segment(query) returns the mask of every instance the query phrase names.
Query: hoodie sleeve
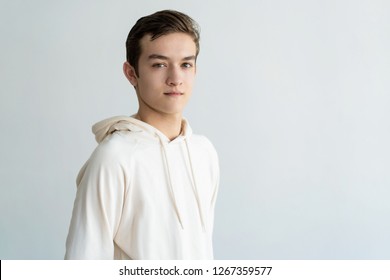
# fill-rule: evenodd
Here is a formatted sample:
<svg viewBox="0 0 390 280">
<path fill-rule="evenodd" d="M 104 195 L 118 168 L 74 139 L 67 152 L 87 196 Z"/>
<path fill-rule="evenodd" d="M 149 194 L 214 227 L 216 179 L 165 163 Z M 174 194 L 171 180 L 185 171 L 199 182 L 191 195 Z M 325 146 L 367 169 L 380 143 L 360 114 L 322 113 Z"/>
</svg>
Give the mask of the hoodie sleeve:
<svg viewBox="0 0 390 280">
<path fill-rule="evenodd" d="M 126 186 L 126 177 L 123 169 L 115 156 L 104 147 L 98 147 L 87 162 L 80 171 L 77 182 L 78 186 L 68 235 L 66 243 L 66 250 L 65 259 L 114 259 L 114 237 L 120 222 Z"/>
<path fill-rule="evenodd" d="M 213 160 L 212 161 L 213 173 L 212 171 L 213 177 L 213 183 L 214 181 L 212 196 L 210 206 L 211 214 L 210 212 L 211 222 L 211 227 L 213 231 L 213 229 L 215 212 L 215 208 L 219 189 L 220 179 L 220 172 L 219 159 L 216 151 L 213 145 L 209 142 L 211 146 L 212 156 Z"/>
</svg>

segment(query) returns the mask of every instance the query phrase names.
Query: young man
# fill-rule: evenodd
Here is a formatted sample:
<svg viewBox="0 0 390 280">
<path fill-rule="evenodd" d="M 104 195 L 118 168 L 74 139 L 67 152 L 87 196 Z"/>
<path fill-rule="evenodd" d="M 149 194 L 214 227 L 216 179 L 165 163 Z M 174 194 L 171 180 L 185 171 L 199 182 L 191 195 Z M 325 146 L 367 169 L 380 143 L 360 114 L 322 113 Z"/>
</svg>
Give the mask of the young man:
<svg viewBox="0 0 390 280">
<path fill-rule="evenodd" d="M 182 116 L 183 110 L 191 95 L 196 71 L 196 61 L 199 50 L 199 34 L 195 22 L 185 14 L 175 11 L 162 11 L 139 19 L 130 32 L 126 41 L 127 59 L 123 66 L 124 74 L 135 89 L 139 104 L 139 111 L 131 117 L 116 117 L 105 120 L 94 125 L 93 131 L 99 144 L 81 170 L 77 178 L 77 192 L 69 231 L 66 243 L 66 252 L 65 259 L 213 259 L 212 237 L 214 210 L 218 187 L 219 172 L 217 155 L 212 145 L 205 137 L 193 134 L 188 123 Z"/>
</svg>

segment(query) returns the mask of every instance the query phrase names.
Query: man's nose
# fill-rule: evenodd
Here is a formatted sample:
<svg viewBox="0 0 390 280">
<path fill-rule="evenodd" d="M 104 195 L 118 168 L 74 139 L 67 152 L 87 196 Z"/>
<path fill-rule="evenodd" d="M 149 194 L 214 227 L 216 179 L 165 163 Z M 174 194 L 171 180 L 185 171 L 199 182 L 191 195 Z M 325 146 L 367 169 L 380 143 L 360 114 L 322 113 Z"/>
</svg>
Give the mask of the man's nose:
<svg viewBox="0 0 390 280">
<path fill-rule="evenodd" d="M 178 67 L 171 67 L 168 72 L 168 76 L 166 82 L 169 86 L 178 86 L 182 84 L 183 83 L 183 79 L 181 71 L 182 70 Z"/>
</svg>

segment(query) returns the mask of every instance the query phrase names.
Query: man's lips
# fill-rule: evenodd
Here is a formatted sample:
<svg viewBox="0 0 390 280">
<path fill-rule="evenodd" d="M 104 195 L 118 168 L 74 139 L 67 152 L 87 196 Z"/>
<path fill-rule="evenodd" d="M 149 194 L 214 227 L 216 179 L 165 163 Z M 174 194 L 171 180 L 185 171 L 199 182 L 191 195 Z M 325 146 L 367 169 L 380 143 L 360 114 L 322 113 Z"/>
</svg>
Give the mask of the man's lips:
<svg viewBox="0 0 390 280">
<path fill-rule="evenodd" d="M 170 96 L 180 96 L 184 94 L 180 92 L 179 92 L 166 92 L 163 94 Z"/>
</svg>

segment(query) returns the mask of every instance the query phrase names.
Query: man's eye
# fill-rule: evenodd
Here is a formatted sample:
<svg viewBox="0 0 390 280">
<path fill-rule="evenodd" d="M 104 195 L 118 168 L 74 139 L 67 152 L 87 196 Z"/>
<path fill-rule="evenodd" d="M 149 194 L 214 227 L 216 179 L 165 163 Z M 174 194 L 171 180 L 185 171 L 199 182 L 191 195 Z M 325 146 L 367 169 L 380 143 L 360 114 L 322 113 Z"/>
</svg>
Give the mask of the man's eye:
<svg viewBox="0 0 390 280">
<path fill-rule="evenodd" d="M 161 68 L 165 67 L 165 64 L 161 63 L 156 63 L 152 65 L 152 67 L 157 68 Z"/>
<path fill-rule="evenodd" d="M 189 68 L 193 67 L 193 64 L 189 63 L 183 63 L 182 66 L 184 68 Z"/>
</svg>

